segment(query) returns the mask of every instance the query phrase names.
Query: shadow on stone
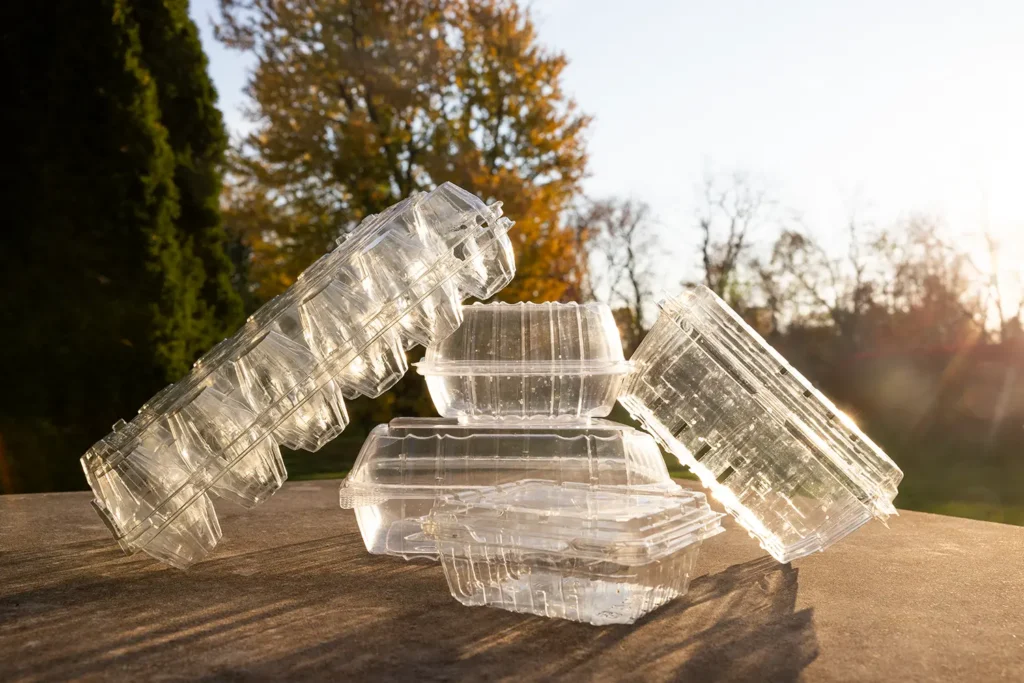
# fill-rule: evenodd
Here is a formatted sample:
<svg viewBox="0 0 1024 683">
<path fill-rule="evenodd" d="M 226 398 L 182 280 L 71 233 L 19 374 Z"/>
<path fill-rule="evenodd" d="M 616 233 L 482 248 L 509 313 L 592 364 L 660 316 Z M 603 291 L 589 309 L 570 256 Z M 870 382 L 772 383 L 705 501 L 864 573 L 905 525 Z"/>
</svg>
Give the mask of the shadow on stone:
<svg viewBox="0 0 1024 683">
<path fill-rule="evenodd" d="M 660 649 L 652 651 L 652 658 L 669 657 L 683 648 L 688 654 L 675 670 L 674 675 L 681 680 L 722 681 L 796 681 L 801 673 L 818 655 L 818 646 L 813 624 L 813 609 L 795 611 L 799 571 L 788 564 L 782 565 L 767 557 L 733 566 L 717 574 L 703 577 L 693 582 L 688 596 L 662 613 L 654 613 L 643 626 L 650 629 L 656 625 L 670 628 L 677 635 L 665 639 Z"/>
<path fill-rule="evenodd" d="M 598 627 L 483 608 L 465 608 L 451 598 L 438 565 L 366 555 L 359 534 L 348 534 L 209 561 L 184 574 L 143 559 L 126 558 L 99 542 L 34 557 L 5 557 L 0 564 L 0 650 L 17 655 L 0 664 L 0 678 L 65 679 L 88 676 L 122 677 L 162 670 L 173 676 L 221 679 L 307 678 L 436 680 L 497 678 L 540 679 L 558 676 L 593 679 L 794 680 L 818 652 L 810 610 L 795 612 L 798 570 L 766 558 L 694 580 L 690 593 L 632 626 Z M 89 639 L 67 639 L 65 633 L 91 633 Z"/>
</svg>

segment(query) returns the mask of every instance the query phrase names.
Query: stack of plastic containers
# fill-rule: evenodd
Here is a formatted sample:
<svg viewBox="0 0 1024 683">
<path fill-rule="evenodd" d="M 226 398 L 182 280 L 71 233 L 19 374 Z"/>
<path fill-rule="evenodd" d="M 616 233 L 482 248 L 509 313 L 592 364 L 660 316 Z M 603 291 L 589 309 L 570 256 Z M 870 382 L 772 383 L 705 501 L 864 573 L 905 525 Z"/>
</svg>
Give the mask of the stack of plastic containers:
<svg viewBox="0 0 1024 683">
<path fill-rule="evenodd" d="M 679 489 L 643 492 L 622 487 L 600 487 L 527 480 L 490 489 L 442 496 L 424 522 L 422 537 L 435 540 L 452 595 L 464 605 L 491 605 L 514 611 L 587 622 L 597 625 L 631 622 L 687 591 L 702 540 L 723 531 L 719 515 L 709 512 L 703 495 Z"/>
<path fill-rule="evenodd" d="M 406 557 L 438 555 L 436 545 L 428 540 L 409 538 L 420 531 L 419 518 L 428 514 L 441 495 L 479 490 L 527 479 L 543 479 L 557 484 L 569 482 L 650 490 L 674 489 L 659 448 L 651 437 L 630 427 L 602 420 L 579 423 L 544 419 L 514 423 L 460 422 L 453 419 L 401 418 L 375 428 L 366 441 L 353 468 L 341 488 L 341 506 L 354 509 L 368 552 Z"/>
<path fill-rule="evenodd" d="M 701 540 L 721 531 L 719 515 L 711 511 L 703 494 L 685 491 L 671 480 L 659 449 L 651 437 L 628 427 L 595 418 L 609 414 L 630 366 L 624 359 L 617 329 L 607 305 L 545 304 L 476 304 L 463 308 L 464 322 L 457 332 L 430 347 L 420 366 L 438 411 L 448 419 L 397 420 L 374 429 L 341 489 L 341 506 L 354 508 L 367 549 L 373 553 L 441 558 L 452 594 L 462 602 L 596 623 L 628 623 L 685 591 Z"/>
<path fill-rule="evenodd" d="M 252 507 L 280 488 L 286 476 L 278 444 L 314 451 L 345 429 L 348 419 L 343 398 L 378 395 L 390 388 L 407 370 L 405 350 L 415 344 L 432 344 L 452 333 L 462 321 L 461 301 L 465 296 L 490 297 L 514 276 L 513 250 L 506 234 L 512 223 L 501 215 L 500 204 L 489 205 L 447 182 L 432 192 L 413 197 L 365 220 L 334 249 L 304 271 L 290 289 L 259 309 L 236 334 L 206 354 L 185 378 L 154 396 L 130 423 L 120 422 L 81 459 L 95 497 L 94 506 L 126 552 L 143 551 L 175 567 L 185 567 L 209 554 L 221 535 L 209 492 Z"/>
<path fill-rule="evenodd" d="M 854 423 L 815 389 L 709 289 L 696 287 L 663 304 L 663 313 L 630 362 L 625 362 L 610 311 L 605 306 L 565 304 L 476 305 L 464 308 L 465 323 L 456 333 L 431 346 L 420 366 L 437 409 L 450 420 L 399 420 L 375 429 L 341 490 L 342 506 L 355 508 L 360 529 L 370 552 L 441 558 L 452 594 L 464 602 L 598 623 L 629 622 L 684 590 L 700 541 L 721 529 L 703 497 L 672 484 L 657 448 L 649 435 L 595 418 L 608 413 L 616 397 L 656 440 L 697 474 L 705 486 L 771 555 L 783 563 L 826 548 L 874 517 L 884 520 L 891 514 L 902 472 Z"/>
<path fill-rule="evenodd" d="M 452 593 L 461 602 L 595 623 L 628 623 L 686 591 L 701 542 L 723 530 L 703 494 L 684 490 L 670 479 L 658 443 L 676 455 L 769 553 L 783 563 L 826 548 L 872 518 L 890 516 L 902 472 L 854 423 L 815 389 L 711 291 L 698 287 L 662 304 L 662 315 L 628 363 L 611 312 L 605 304 L 480 304 L 462 307 L 465 296 L 490 297 L 515 275 L 507 218 L 456 186 L 446 184 L 367 218 L 333 250 L 303 272 L 293 287 L 258 310 L 241 330 L 203 356 L 185 378 L 154 396 L 130 423 L 120 422 L 81 459 L 97 510 L 124 550 L 141 550 L 175 567 L 187 567 L 212 551 L 222 534 L 209 493 L 252 507 L 273 494 L 287 478 L 278 445 L 315 451 L 342 431 L 348 422 L 344 399 L 386 392 L 407 370 L 405 351 L 415 343 L 429 346 L 420 369 L 441 419 L 398 419 L 374 429 L 340 491 L 341 506 L 353 508 L 369 552 L 440 559 Z M 648 433 L 603 420 L 617 399 Z"/>
</svg>

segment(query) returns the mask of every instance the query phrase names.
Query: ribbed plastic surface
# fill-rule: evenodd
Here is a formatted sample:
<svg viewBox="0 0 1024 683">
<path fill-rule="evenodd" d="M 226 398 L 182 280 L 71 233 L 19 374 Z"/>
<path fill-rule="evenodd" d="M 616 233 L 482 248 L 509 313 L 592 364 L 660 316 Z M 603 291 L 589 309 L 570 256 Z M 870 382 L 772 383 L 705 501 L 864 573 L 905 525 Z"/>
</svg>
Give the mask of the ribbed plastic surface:
<svg viewBox="0 0 1024 683">
<path fill-rule="evenodd" d="M 783 563 L 824 549 L 874 517 L 884 520 L 896 511 L 892 504 L 903 473 L 853 422 L 818 391 L 709 289 L 700 286 L 664 303 L 661 316 L 633 356 L 635 369 L 622 388 L 620 402 L 647 430 L 680 459 L 773 557 Z"/>
<path fill-rule="evenodd" d="M 428 348 L 424 361 L 418 364 L 418 371 L 426 377 L 431 396 L 439 412 L 444 416 L 491 420 L 498 418 L 602 417 L 608 414 L 613 406 L 623 377 L 631 367 L 624 359 L 620 338 L 611 310 L 605 304 L 548 303 L 476 304 L 463 308 L 464 323 L 454 334 Z"/>
<path fill-rule="evenodd" d="M 423 536 L 436 542 L 452 595 L 465 605 L 487 605 L 510 610 L 597 624 L 629 623 L 686 591 L 702 539 L 721 532 L 720 515 L 710 510 L 703 494 L 681 490 L 638 493 L 579 484 L 527 480 L 504 486 L 442 497 L 422 523 Z"/>
<path fill-rule="evenodd" d="M 376 396 L 391 387 L 407 370 L 405 350 L 416 343 L 431 344 L 450 334 L 461 322 L 461 300 L 467 295 L 489 297 L 510 281 L 514 273 L 512 249 L 506 233 L 513 223 L 501 217 L 500 204 L 489 205 L 448 182 L 430 193 L 417 195 L 363 221 L 338 247 L 309 267 L 289 290 L 260 308 L 236 334 L 207 353 L 184 379 L 153 397 L 130 423 L 119 422 L 112 431 L 81 458 L 99 513 L 126 551 L 142 550 L 171 565 L 184 568 L 209 553 L 221 535 L 208 491 L 253 506 L 270 496 L 287 477 L 277 443 L 313 451 L 340 433 L 348 422 L 343 397 Z"/>
<path fill-rule="evenodd" d="M 560 421 L 509 423 L 505 422 L 460 424 L 452 419 L 404 418 L 376 427 L 367 439 L 351 471 L 340 489 L 341 506 L 354 509 L 368 551 L 402 556 L 437 555 L 433 542 L 407 538 L 419 532 L 418 518 L 429 513 L 439 496 L 449 493 L 474 490 L 526 479 L 544 479 L 556 484 L 566 482 L 637 489 L 674 488 L 660 451 L 650 436 L 626 426 L 601 420 L 569 422 Z"/>
</svg>

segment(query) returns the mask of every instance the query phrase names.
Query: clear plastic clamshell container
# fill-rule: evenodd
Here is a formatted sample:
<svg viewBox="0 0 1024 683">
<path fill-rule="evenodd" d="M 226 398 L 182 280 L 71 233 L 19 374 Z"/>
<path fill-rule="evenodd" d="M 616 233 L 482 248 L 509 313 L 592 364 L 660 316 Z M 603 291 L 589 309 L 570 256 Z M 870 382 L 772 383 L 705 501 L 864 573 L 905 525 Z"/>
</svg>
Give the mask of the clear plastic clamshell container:
<svg viewBox="0 0 1024 683">
<path fill-rule="evenodd" d="M 208 491 L 248 506 L 261 502 L 279 488 L 287 476 L 277 444 L 314 451 L 339 434 L 348 423 L 344 397 L 377 396 L 395 384 L 407 369 L 405 350 L 415 344 L 434 344 L 459 326 L 464 296 L 490 297 L 515 275 L 512 247 L 506 233 L 513 223 L 501 216 L 500 202 L 490 206 L 449 182 L 429 193 L 417 195 L 365 220 L 332 251 L 305 270 L 290 289 L 260 308 L 236 334 L 207 353 L 184 379 L 156 395 L 130 423 L 121 422 L 81 458 L 95 498 L 94 505 L 126 551 L 142 550 L 172 566 L 185 567 L 207 555 L 221 536 Z"/>
<path fill-rule="evenodd" d="M 453 419 L 401 418 L 375 428 L 367 439 L 351 471 L 339 490 L 342 508 L 353 508 L 368 552 L 409 558 L 417 556 L 436 557 L 437 548 L 431 539 L 409 538 L 420 532 L 418 518 L 429 513 L 439 495 L 481 489 L 526 479 L 545 479 L 556 484 L 568 482 L 642 490 L 675 488 L 656 442 L 648 435 L 621 424 L 598 420 L 569 423 L 562 421 L 507 423 L 460 423 Z"/>
<path fill-rule="evenodd" d="M 503 486 L 442 496 L 422 522 L 422 537 L 435 541 L 452 595 L 466 606 L 483 605 L 600 625 L 630 623 L 687 591 L 702 540 L 721 532 L 721 515 L 709 509 L 704 494 L 681 489 L 641 492 L 577 484 L 526 480 Z"/>
<path fill-rule="evenodd" d="M 454 334 L 429 347 L 417 371 L 425 376 L 431 396 L 439 413 L 447 417 L 490 420 L 498 418 L 606 417 L 614 405 L 622 380 L 632 366 L 624 360 L 620 337 L 611 311 L 606 304 L 547 303 L 475 304 L 463 308 L 464 323 Z"/>
<path fill-rule="evenodd" d="M 632 357 L 636 369 L 623 386 L 620 402 L 660 442 L 680 459 L 773 557 L 783 563 L 822 550 L 874 517 L 884 520 L 896 512 L 893 503 L 903 472 L 844 414 L 832 404 L 709 289 L 699 286 L 663 303 L 660 317 Z"/>
</svg>

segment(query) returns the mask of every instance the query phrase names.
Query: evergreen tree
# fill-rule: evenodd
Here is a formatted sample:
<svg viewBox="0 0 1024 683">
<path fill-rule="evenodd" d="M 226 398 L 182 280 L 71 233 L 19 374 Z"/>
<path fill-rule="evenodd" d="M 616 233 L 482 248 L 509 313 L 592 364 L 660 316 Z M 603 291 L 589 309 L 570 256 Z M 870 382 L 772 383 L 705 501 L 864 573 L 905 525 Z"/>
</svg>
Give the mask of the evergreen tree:
<svg viewBox="0 0 1024 683">
<path fill-rule="evenodd" d="M 17 3 L 3 29 L 2 50 L 15 78 L 6 107 L 12 130 L 10 168 L 16 168 L 7 185 L 9 221 L 0 238 L 0 318 L 4 323 L 0 371 L 5 386 L 0 395 L 0 484 L 5 492 L 78 488 L 85 485 L 76 459 L 120 417 L 131 418 L 141 401 L 188 370 L 197 349 L 210 337 L 210 321 L 219 304 L 206 302 L 204 238 L 219 229 L 214 218 L 212 232 L 184 224 L 196 214 L 192 201 L 215 211 L 216 205 L 201 192 L 178 190 L 180 160 L 199 157 L 175 151 L 198 143 L 180 130 L 183 113 L 170 133 L 161 116 L 159 84 L 146 65 L 157 63 L 155 55 L 146 55 L 130 0 L 58 1 L 43 3 Z M 220 268 L 213 277 L 230 276 L 229 268 Z"/>
<path fill-rule="evenodd" d="M 227 141 L 221 113 L 216 107 L 216 93 L 207 71 L 208 63 L 195 25 L 188 15 L 188 0 L 132 0 L 133 16 L 138 23 L 143 63 L 156 82 L 161 122 L 168 131 L 168 140 L 175 156 L 174 181 L 179 193 L 180 214 L 177 225 L 202 261 L 205 274 L 197 315 L 202 333 L 189 351 L 200 353 L 235 330 L 243 316 L 242 301 L 232 277 L 232 266 L 226 250 L 227 239 L 222 225 L 219 200 L 222 183 L 221 173 Z"/>
</svg>

